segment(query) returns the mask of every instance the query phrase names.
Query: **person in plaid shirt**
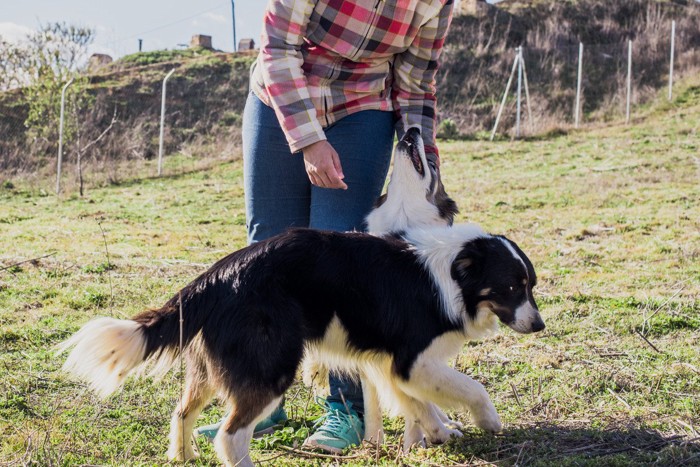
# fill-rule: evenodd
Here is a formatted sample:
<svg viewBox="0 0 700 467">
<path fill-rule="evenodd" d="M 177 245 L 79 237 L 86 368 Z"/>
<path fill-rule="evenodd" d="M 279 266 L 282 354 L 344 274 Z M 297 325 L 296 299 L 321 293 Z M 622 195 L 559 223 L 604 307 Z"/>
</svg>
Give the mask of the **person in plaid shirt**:
<svg viewBox="0 0 700 467">
<path fill-rule="evenodd" d="M 255 242 L 277 234 L 292 226 L 341 231 L 363 230 L 364 219 L 382 190 L 389 167 L 395 132 L 400 138 L 408 127 L 420 127 L 429 160 L 439 164 L 438 150 L 435 143 L 436 119 L 435 75 L 452 14 L 453 0 L 269 0 L 264 17 L 260 51 L 251 71 L 251 87 L 243 117 L 244 176 L 248 242 Z M 336 453 L 361 441 L 364 429 L 362 418 L 362 391 L 357 383 L 340 379 L 331 373 L 327 411 L 322 424 L 305 444 Z M 287 418 L 280 406 L 271 416 L 256 427 L 256 434 L 268 432 Z M 200 434 L 213 438 L 220 424 L 198 429 Z"/>
</svg>

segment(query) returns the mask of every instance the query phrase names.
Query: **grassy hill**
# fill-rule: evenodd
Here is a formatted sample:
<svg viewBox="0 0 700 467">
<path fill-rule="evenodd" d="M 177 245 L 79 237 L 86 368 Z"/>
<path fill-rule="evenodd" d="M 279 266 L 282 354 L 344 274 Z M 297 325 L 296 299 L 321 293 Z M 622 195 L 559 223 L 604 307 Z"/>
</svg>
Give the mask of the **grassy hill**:
<svg viewBox="0 0 700 467">
<path fill-rule="evenodd" d="M 454 365 L 485 385 L 504 421 L 504 433 L 492 437 L 472 428 L 464 411 L 453 412 L 466 426 L 465 437 L 445 444 L 400 455 L 401 420 L 386 420 L 387 445 L 352 450 L 337 459 L 293 452 L 321 412 L 299 382 L 289 391 L 286 406 L 291 419 L 283 431 L 254 443 L 253 458 L 281 465 L 325 465 L 336 461 L 356 465 L 446 465 L 470 463 L 480 465 L 697 465 L 700 459 L 700 237 L 700 161 L 699 156 L 700 82 L 697 77 L 680 85 L 673 103 L 661 99 L 638 114 L 630 126 L 618 122 L 557 137 L 519 141 L 442 141 L 445 186 L 461 207 L 460 221 L 475 221 L 491 232 L 507 234 L 532 258 L 540 280 L 535 294 L 548 328 L 543 333 L 524 337 L 504 328 L 499 336 L 482 343 L 466 345 Z M 64 358 L 53 356 L 51 348 L 95 316 L 125 317 L 161 304 L 218 258 L 245 244 L 241 162 L 236 159 L 196 171 L 187 164 L 168 168 L 173 176 L 128 178 L 120 184 L 87 190 L 87 196 L 51 196 L 27 183 L 5 183 L 0 189 L 0 463 L 35 465 L 164 465 L 170 415 L 181 389 L 177 368 L 162 381 L 131 380 L 122 392 L 102 402 L 82 384 L 68 379 L 59 371 Z M 202 456 L 196 465 L 216 464 L 211 446 L 200 442 Z M 217 420 L 226 409 L 216 404 L 201 417 L 201 424 Z M 144 161 L 144 173 L 154 173 L 153 161 Z M 184 163 L 175 157 L 166 164 Z"/>
<path fill-rule="evenodd" d="M 681 1 L 632 0 L 618 3 L 590 0 L 559 2 L 539 1 L 505 1 L 474 16 L 455 16 L 448 36 L 437 79 L 440 119 L 450 119 L 463 137 L 480 138 L 491 129 L 513 64 L 515 46 L 523 45 L 533 119 L 525 121 L 525 131 L 538 134 L 569 129 L 573 121 L 579 40 L 585 43 L 582 107 L 582 122 L 586 125 L 615 120 L 624 114 L 627 40 L 634 40 L 633 111 L 653 98 L 667 84 L 671 19 L 677 22 L 675 76 L 691 76 L 700 70 L 700 4 Z M 254 56 L 242 54 L 223 54 L 199 49 L 142 53 L 125 57 L 91 75 L 85 89 L 94 101 L 77 112 L 84 146 L 99 136 L 116 113 L 117 121 L 107 135 L 83 154 L 84 174 L 89 184 L 113 183 L 129 178 L 131 171 L 143 170 L 142 162 L 157 157 L 160 123 L 162 78 L 171 70 L 175 70 L 169 81 L 164 152 L 205 161 L 237 158 L 240 142 L 240 120 L 248 88 L 248 70 Z M 0 178 L 54 175 L 58 138 L 33 138 L 24 127 L 28 109 L 21 90 L 0 95 Z M 500 123 L 500 134 L 514 134 L 515 104 L 511 97 Z M 65 161 L 67 172 L 74 173 L 78 149 L 77 139 L 66 142 Z M 57 129 L 57 121 L 46 121 L 46 125 Z"/>
</svg>

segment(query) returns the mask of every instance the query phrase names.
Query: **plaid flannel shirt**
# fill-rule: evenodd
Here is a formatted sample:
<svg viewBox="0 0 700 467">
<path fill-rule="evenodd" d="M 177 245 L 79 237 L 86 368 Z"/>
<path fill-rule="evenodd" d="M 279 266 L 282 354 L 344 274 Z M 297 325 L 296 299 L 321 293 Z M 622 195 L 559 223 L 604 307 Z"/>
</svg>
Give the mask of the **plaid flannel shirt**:
<svg viewBox="0 0 700 467">
<path fill-rule="evenodd" d="M 260 52 L 251 73 L 251 90 L 275 111 L 293 153 L 315 142 L 326 139 L 323 129 L 348 114 L 367 109 L 396 111 L 399 121 L 397 127 L 400 134 L 413 125 L 421 128 L 427 152 L 437 153 L 435 142 L 436 118 L 435 77 L 438 61 L 451 19 L 453 0 L 270 0 L 265 13 Z"/>
</svg>

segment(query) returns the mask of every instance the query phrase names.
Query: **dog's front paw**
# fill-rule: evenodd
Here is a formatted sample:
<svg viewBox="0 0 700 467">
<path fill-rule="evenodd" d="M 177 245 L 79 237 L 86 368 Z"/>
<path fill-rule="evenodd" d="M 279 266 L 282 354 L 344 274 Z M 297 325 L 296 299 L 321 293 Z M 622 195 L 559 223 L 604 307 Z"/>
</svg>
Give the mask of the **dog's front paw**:
<svg viewBox="0 0 700 467">
<path fill-rule="evenodd" d="M 474 417 L 474 424 L 479 428 L 491 433 L 499 433 L 502 429 L 502 423 L 498 414 L 494 411 L 490 411 L 480 417 Z"/>
<path fill-rule="evenodd" d="M 464 426 L 461 422 L 447 418 L 447 419 L 443 421 L 444 425 L 449 428 L 451 428 L 456 430 L 460 430 L 464 428 Z"/>
<path fill-rule="evenodd" d="M 458 430 L 445 427 L 438 430 L 434 430 L 428 433 L 428 441 L 432 444 L 442 444 L 449 440 L 452 436 L 459 438 L 463 436 L 462 432 Z"/>
</svg>

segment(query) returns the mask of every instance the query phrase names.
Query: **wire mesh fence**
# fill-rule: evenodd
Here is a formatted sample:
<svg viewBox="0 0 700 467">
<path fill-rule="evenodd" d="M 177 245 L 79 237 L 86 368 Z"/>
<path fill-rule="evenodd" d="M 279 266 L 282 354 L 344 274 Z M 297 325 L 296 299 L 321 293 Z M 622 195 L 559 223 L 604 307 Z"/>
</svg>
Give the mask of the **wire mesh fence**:
<svg viewBox="0 0 700 467">
<path fill-rule="evenodd" d="M 74 91 L 66 103 L 66 130 L 63 147 L 64 178 L 68 186 L 81 185 L 86 181 L 114 183 L 132 175 L 151 176 L 174 174 L 194 167 L 198 161 L 237 158 L 241 143 L 240 124 L 248 88 L 249 69 L 255 54 L 208 53 L 200 56 L 154 63 L 119 61 L 102 71 L 86 75 L 71 85 Z M 492 131 L 508 79 L 512 73 L 515 48 L 503 48 L 496 61 L 487 62 L 465 48 L 448 47 L 438 77 L 438 93 L 442 120 L 456 121 L 458 130 L 451 136 L 470 135 Z M 554 47 L 522 47 L 522 58 L 530 102 L 522 102 L 523 135 L 544 134 L 556 128 L 574 126 L 576 119 L 577 85 L 579 78 L 579 44 L 560 44 Z M 47 115 L 46 125 L 54 130 L 39 134 L 26 125 L 30 111 L 22 89 L 13 89 L 0 95 L 0 173 L 53 173 L 58 166 L 58 115 Z M 628 75 L 628 42 L 583 45 L 579 102 L 581 125 L 594 124 L 624 118 Z M 633 42 L 630 104 L 633 111 L 666 90 L 670 74 L 671 26 L 670 20 L 665 29 L 652 37 L 638 37 Z M 675 80 L 700 70 L 699 33 L 679 28 L 675 37 Z M 506 98 L 499 134 L 514 137 L 518 102 L 514 87 Z M 159 153 L 166 156 L 162 166 L 158 163 Z M 163 94 L 163 81 L 167 75 L 167 92 Z"/>
<path fill-rule="evenodd" d="M 80 170 L 85 177 L 116 183 L 137 170 L 151 170 L 150 166 L 156 163 L 161 146 L 167 156 L 180 155 L 180 161 L 199 159 L 230 158 L 235 156 L 240 145 L 240 121 L 248 87 L 248 78 L 251 55 L 208 54 L 192 59 L 136 66 L 127 63 L 111 67 L 107 72 L 92 74 L 82 81 L 70 85 L 73 93 L 66 103 L 65 121 L 67 130 L 64 136 L 63 162 L 67 179 Z M 49 132 L 49 137 L 41 136 L 25 124 L 30 110 L 23 98 L 21 89 L 0 95 L 0 130 L 4 136 L 0 141 L 0 173 L 53 172 L 57 164 L 59 132 Z M 167 96 L 163 102 L 163 79 L 169 73 L 173 73 L 167 83 Z M 59 128 L 58 116 L 53 116 L 47 122 L 47 126 Z M 87 96 L 79 106 L 76 96 Z M 162 173 L 167 174 L 170 167 L 166 164 Z M 141 173 L 142 176 L 158 175 L 154 173 Z"/>
<path fill-rule="evenodd" d="M 573 43 L 544 48 L 526 46 L 522 48 L 522 58 L 530 99 L 529 103 L 524 102 L 526 89 L 521 94 L 521 115 L 526 121 L 528 113 L 532 115 L 532 122 L 522 121 L 523 134 L 538 135 L 575 125 L 577 116 L 576 109 L 579 74 L 579 54 L 582 48 L 580 72 L 579 118 L 582 124 L 604 123 L 625 117 L 628 96 L 632 112 L 654 99 L 667 94 L 673 83 L 700 72 L 700 42 L 696 31 L 678 30 L 674 38 L 671 34 L 673 22 L 669 20 L 665 29 L 651 36 L 639 36 L 631 40 L 633 54 L 629 55 L 629 41 L 599 44 Z M 510 137 L 516 136 L 518 102 L 516 88 L 518 69 L 513 67 L 518 48 L 514 47 L 503 52 L 500 60 L 475 65 L 479 57 L 465 55 L 463 50 L 447 51 L 451 69 L 443 73 L 441 104 L 441 116 L 457 122 L 462 132 L 471 134 L 494 129 L 500 103 L 506 90 L 509 78 L 515 71 L 514 80 L 509 90 L 498 128 L 498 134 Z M 477 75 L 478 79 L 452 83 L 447 74 L 455 71 L 461 76 Z M 532 107 L 529 113 L 523 108 L 528 104 Z M 674 46 L 672 63 L 672 41 Z M 627 83 L 629 78 L 630 92 Z"/>
</svg>

